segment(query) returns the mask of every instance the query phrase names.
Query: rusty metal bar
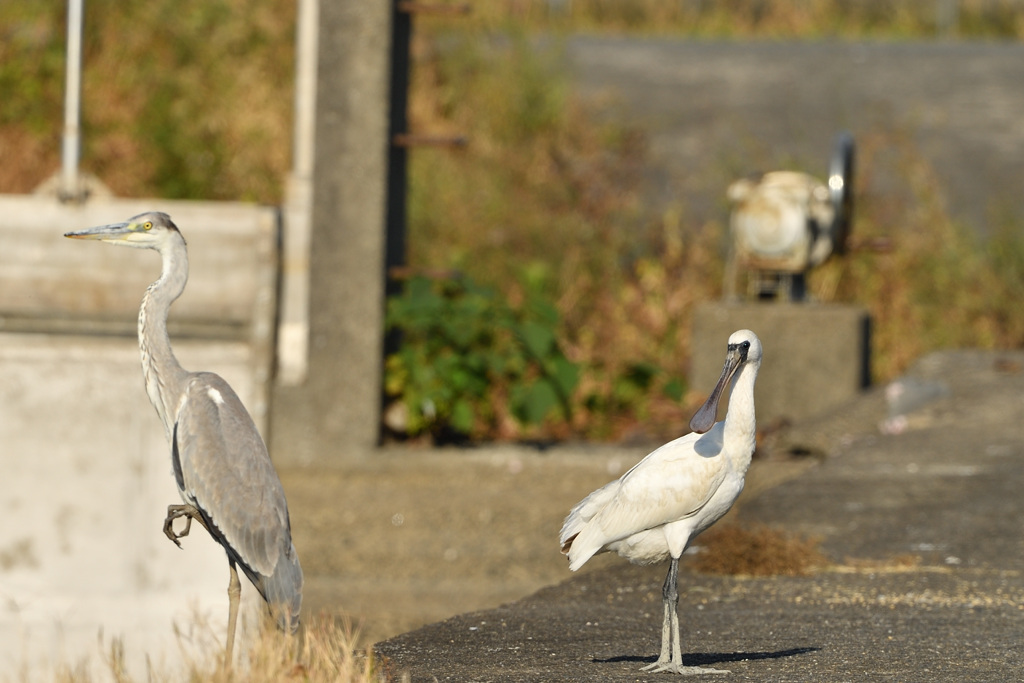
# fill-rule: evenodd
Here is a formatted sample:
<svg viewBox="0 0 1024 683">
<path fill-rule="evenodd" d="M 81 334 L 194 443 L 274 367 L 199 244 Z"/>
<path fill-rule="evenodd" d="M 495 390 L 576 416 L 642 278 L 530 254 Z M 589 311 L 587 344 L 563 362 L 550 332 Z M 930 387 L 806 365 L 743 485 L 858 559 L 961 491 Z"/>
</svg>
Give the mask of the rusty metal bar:
<svg viewBox="0 0 1024 683">
<path fill-rule="evenodd" d="M 849 238 L 847 246 L 847 251 L 854 252 L 858 251 L 862 252 L 885 253 L 891 252 L 894 248 L 893 240 L 887 237 L 873 237 L 871 238 L 854 236 Z"/>
<path fill-rule="evenodd" d="M 470 3 L 458 4 L 442 4 L 436 3 L 418 2 L 411 0 L 403 0 L 397 3 L 397 10 L 404 13 L 415 14 L 452 15 L 464 15 L 468 14 L 472 11 L 472 7 Z"/>
<path fill-rule="evenodd" d="M 407 148 L 420 146 L 451 147 L 465 147 L 468 143 L 468 139 L 464 135 L 446 136 L 436 136 L 417 134 L 400 133 L 393 136 L 392 140 L 392 144 L 397 147 Z"/>
<path fill-rule="evenodd" d="M 408 280 L 415 277 L 423 277 L 432 280 L 460 280 L 464 275 L 462 271 L 454 269 L 420 268 L 404 265 L 402 266 L 393 266 L 388 269 L 388 275 L 391 279 L 401 281 Z"/>
</svg>

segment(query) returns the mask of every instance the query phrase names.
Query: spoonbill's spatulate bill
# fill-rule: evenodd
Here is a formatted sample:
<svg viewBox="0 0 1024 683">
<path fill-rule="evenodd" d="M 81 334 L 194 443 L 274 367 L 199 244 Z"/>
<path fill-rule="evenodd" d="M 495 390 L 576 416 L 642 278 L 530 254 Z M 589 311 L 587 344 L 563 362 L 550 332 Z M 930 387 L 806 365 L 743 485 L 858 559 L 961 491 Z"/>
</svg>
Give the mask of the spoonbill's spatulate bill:
<svg viewBox="0 0 1024 683">
<path fill-rule="evenodd" d="M 568 555 L 571 570 L 576 571 L 597 553 L 612 551 L 636 564 L 649 564 L 670 559 L 669 569 L 663 588 L 663 616 L 662 643 L 659 659 L 644 670 L 683 674 L 724 673 L 728 672 L 682 665 L 678 613 L 678 560 L 692 539 L 725 515 L 741 492 L 755 446 L 754 385 L 763 354 L 759 338 L 750 330 L 740 330 L 729 336 L 726 362 L 721 376 L 708 399 L 689 422 L 693 432 L 657 448 L 620 478 L 591 493 L 571 510 L 560 532 L 561 551 Z M 718 402 L 731 382 L 731 392 L 725 420 L 715 423 Z"/>
</svg>

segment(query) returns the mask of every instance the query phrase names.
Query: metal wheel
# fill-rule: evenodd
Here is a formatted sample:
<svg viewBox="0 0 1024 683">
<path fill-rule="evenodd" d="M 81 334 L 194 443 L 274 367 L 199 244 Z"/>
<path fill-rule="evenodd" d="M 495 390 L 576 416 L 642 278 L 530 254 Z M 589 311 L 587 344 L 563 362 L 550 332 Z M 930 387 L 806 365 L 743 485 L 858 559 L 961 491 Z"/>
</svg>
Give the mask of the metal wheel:
<svg viewBox="0 0 1024 683">
<path fill-rule="evenodd" d="M 833 237 L 833 253 L 840 254 L 845 252 L 853 218 L 853 188 L 855 153 L 854 137 L 848 132 L 844 131 L 837 135 L 829 170 L 828 184 L 832 206 L 834 210 Z"/>
</svg>

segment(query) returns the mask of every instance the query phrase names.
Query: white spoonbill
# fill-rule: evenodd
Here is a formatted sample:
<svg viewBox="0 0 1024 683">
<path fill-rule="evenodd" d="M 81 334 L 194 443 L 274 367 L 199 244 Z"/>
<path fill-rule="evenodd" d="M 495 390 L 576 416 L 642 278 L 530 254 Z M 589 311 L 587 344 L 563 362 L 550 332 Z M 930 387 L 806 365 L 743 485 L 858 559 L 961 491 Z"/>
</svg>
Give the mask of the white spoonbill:
<svg viewBox="0 0 1024 683">
<path fill-rule="evenodd" d="M 596 553 L 612 551 L 636 564 L 650 564 L 670 558 L 669 570 L 663 588 L 663 616 L 662 643 L 659 659 L 643 670 L 672 672 L 685 675 L 728 672 L 682 665 L 678 613 L 678 560 L 693 538 L 716 522 L 729 510 L 741 492 L 755 446 L 754 384 L 762 358 L 762 346 L 757 336 L 749 330 L 740 330 L 729 336 L 727 357 L 721 376 L 708 399 L 689 422 L 693 432 L 659 447 L 618 479 L 591 493 L 571 510 L 560 532 L 561 551 L 568 555 L 571 570 L 576 571 Z M 719 399 L 730 382 L 732 387 L 725 421 L 715 423 Z"/>
</svg>

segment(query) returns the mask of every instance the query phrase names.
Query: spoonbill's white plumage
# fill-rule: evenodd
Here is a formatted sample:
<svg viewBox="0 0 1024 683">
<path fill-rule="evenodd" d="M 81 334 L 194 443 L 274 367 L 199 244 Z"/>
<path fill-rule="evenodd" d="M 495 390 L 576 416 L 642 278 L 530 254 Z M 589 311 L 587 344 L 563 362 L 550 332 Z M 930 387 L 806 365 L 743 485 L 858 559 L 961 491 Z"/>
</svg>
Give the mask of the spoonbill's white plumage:
<svg viewBox="0 0 1024 683">
<path fill-rule="evenodd" d="M 692 539 L 722 517 L 740 494 L 755 446 L 754 384 L 762 357 L 762 346 L 755 333 L 743 329 L 730 335 L 726 362 L 719 380 L 708 399 L 689 422 L 693 432 L 657 448 L 620 478 L 591 493 L 571 510 L 559 534 L 563 553 L 568 555 L 571 570 L 576 571 L 596 553 L 612 551 L 636 564 L 648 564 L 670 559 L 669 569 L 663 589 L 663 622 L 661 651 L 658 660 L 644 669 L 684 674 L 725 673 L 717 670 L 682 666 L 678 614 L 678 560 Z M 715 423 L 719 399 L 731 382 L 731 393 L 724 421 Z"/>
</svg>

